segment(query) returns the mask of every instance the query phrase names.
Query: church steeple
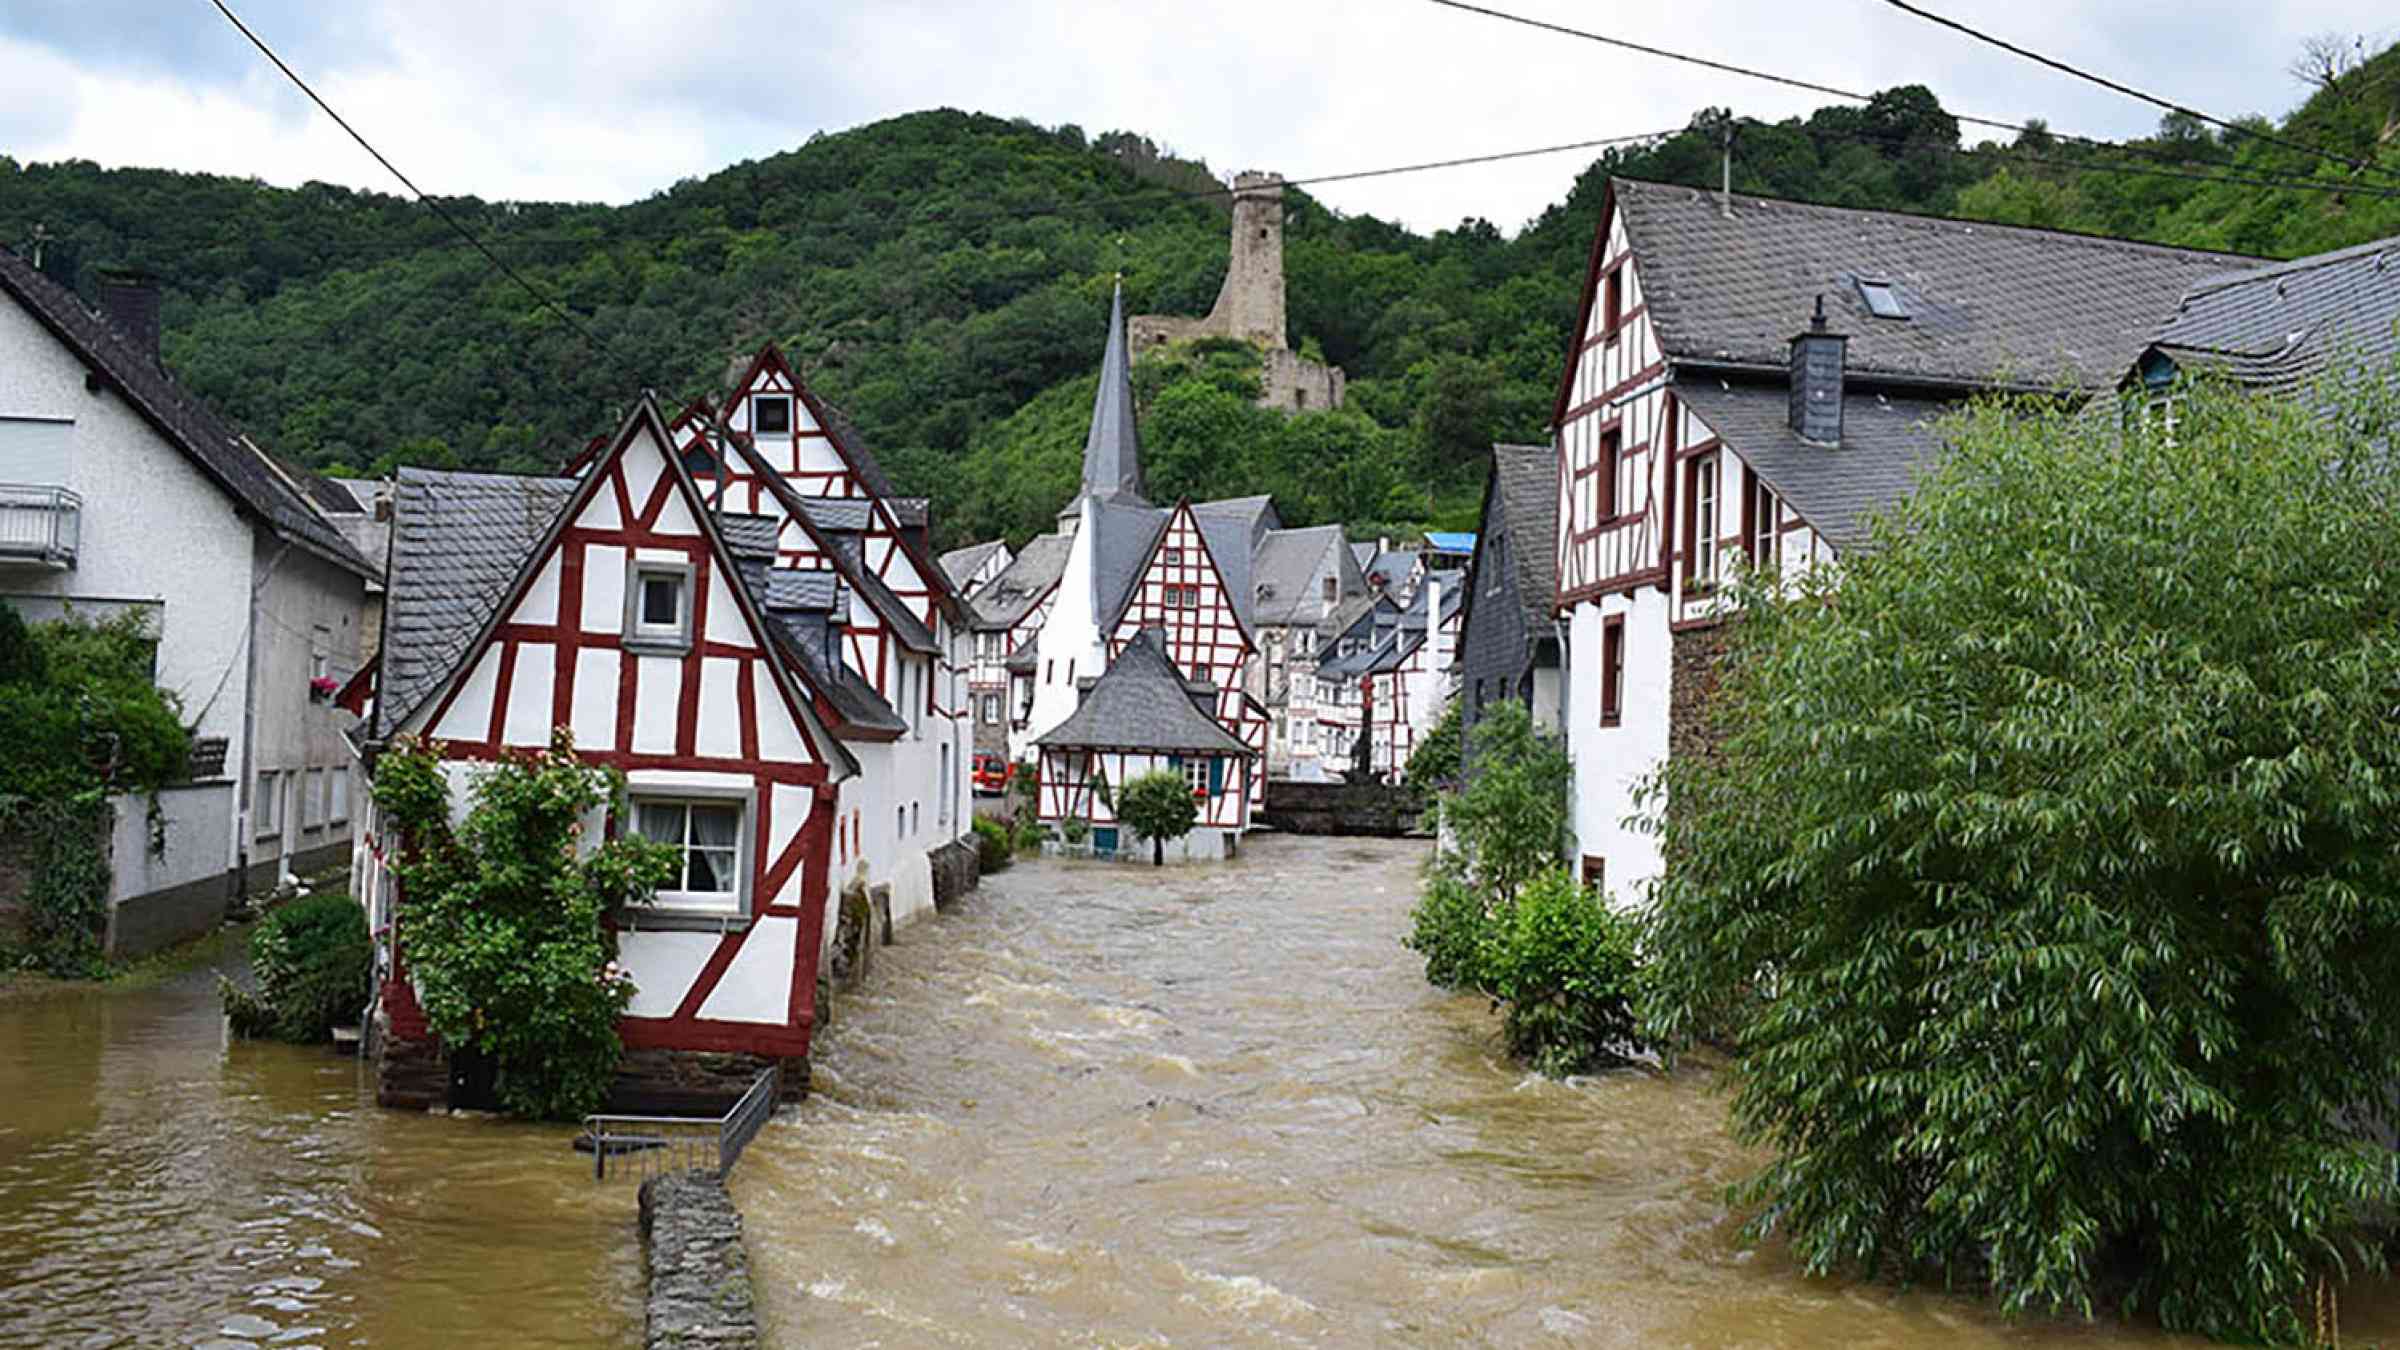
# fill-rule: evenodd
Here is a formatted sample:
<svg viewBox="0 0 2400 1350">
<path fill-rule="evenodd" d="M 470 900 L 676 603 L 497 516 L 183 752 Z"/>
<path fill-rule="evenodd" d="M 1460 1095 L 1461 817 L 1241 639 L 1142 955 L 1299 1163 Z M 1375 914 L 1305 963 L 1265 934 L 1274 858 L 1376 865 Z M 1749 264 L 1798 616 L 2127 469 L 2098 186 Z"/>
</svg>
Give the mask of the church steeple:
<svg viewBox="0 0 2400 1350">
<path fill-rule="evenodd" d="M 1120 279 L 1113 294 L 1107 341 L 1084 453 L 1081 491 L 1101 501 L 1121 500 L 1134 504 L 1144 503 L 1138 438 Z"/>
</svg>

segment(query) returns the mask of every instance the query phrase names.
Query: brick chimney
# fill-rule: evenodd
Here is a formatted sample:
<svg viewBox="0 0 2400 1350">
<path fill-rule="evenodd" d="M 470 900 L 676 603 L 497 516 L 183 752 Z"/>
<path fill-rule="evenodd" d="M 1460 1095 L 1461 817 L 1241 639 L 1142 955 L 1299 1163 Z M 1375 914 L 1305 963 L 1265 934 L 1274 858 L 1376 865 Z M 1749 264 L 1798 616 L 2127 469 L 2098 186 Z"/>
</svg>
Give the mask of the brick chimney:
<svg viewBox="0 0 2400 1350">
<path fill-rule="evenodd" d="M 1792 429 L 1803 441 L 1831 447 L 1840 445 L 1843 421 L 1842 409 L 1845 379 L 1846 336 L 1829 330 L 1823 294 L 1816 296 L 1815 311 L 1808 329 L 1790 339 L 1790 370 L 1789 421 Z"/>
<path fill-rule="evenodd" d="M 140 351 L 154 362 L 159 360 L 161 329 L 161 292 L 159 280 L 153 275 L 133 269 L 108 269 L 101 273 L 101 313 Z"/>
</svg>

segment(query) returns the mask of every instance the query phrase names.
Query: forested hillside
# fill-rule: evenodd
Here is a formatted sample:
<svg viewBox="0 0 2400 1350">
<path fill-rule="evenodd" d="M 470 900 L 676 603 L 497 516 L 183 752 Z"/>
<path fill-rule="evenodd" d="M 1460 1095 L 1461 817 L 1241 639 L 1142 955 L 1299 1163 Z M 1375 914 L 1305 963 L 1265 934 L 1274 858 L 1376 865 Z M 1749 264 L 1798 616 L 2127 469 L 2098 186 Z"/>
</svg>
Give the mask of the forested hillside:
<svg viewBox="0 0 2400 1350">
<path fill-rule="evenodd" d="M 420 205 L 315 183 L 293 191 L 201 175 L 0 160 L 0 243 L 25 252 L 41 229 L 45 269 L 85 289 L 99 265 L 143 265 L 169 282 L 167 355 L 183 377 L 279 451 L 313 465 L 366 469 L 413 462 L 551 470 L 647 385 L 671 401 L 720 388 L 740 356 L 768 337 L 783 343 L 813 385 L 853 417 L 904 489 L 934 495 L 944 542 L 1041 529 L 1072 487 L 1111 277 L 1121 272 L 1132 312 L 1203 313 L 1226 269 L 1225 213 L 1210 173 L 1126 132 L 1100 137 L 943 109 L 832 134 L 622 207 L 450 201 L 502 257 L 574 310 L 602 347 L 542 309 Z M 1962 143 L 1959 124 L 1920 86 L 1770 125 L 1705 108 L 1675 137 L 1607 152 L 1574 178 L 1564 200 L 1510 235 L 1461 204 L 1462 224 L 1430 236 L 1327 210 L 1298 188 L 1287 193 L 1291 340 L 1350 372 L 1350 407 L 1287 419 L 1248 406 L 1253 361 L 1222 344 L 1145 362 L 1140 378 L 1154 489 L 1161 495 L 1275 491 L 1292 523 L 1337 519 L 1359 527 L 1470 523 L 1490 441 L 1541 439 L 1600 195 L 1611 173 L 1715 186 L 1723 131 L 1733 127 L 1736 190 L 1842 204 L 1961 215 L 2285 257 L 2400 232 L 2400 47 L 2350 69 L 2337 60 L 2278 134 L 2378 164 L 2375 174 L 2173 116 L 2149 140 L 2104 148 L 2032 131 L 2004 142 Z"/>
</svg>

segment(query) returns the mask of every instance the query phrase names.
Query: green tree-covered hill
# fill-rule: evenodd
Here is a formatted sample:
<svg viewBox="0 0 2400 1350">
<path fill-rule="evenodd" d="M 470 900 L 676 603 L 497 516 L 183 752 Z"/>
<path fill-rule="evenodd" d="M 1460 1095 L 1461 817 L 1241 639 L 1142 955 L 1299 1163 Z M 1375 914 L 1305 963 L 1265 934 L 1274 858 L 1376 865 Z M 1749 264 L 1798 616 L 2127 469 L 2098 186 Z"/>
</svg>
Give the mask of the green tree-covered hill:
<svg viewBox="0 0 2400 1350">
<path fill-rule="evenodd" d="M 648 386 L 671 401 L 721 388 L 740 356 L 771 337 L 856 421 L 904 489 L 933 495 L 944 542 L 1043 529 L 1072 486 L 1111 277 L 1122 274 L 1132 312 L 1204 313 L 1226 270 L 1225 212 L 1210 172 L 1127 132 L 1099 135 L 941 109 L 832 134 L 623 206 L 447 201 L 501 256 L 572 309 L 605 350 L 531 300 L 421 206 L 383 194 L 68 162 L 24 165 L 0 155 L 0 242 L 24 252 L 41 227 L 45 269 L 86 290 L 100 265 L 146 266 L 169 282 L 167 355 L 181 375 L 280 452 L 316 466 L 383 467 L 398 461 L 551 470 Z M 1253 362 L 1223 346 L 1147 360 L 1141 376 L 1154 486 L 1160 494 L 1274 491 L 1293 523 L 1337 519 L 1358 527 L 1470 523 L 1489 442 L 1541 438 L 1602 189 L 1612 173 L 1715 186 L 1723 129 L 1734 126 L 1736 190 L 1825 202 L 1959 215 L 2281 256 L 2400 233 L 2400 47 L 2329 78 L 2279 126 L 2282 134 L 2378 163 L 2378 176 L 2173 117 L 2148 141 L 2099 148 L 2033 131 L 2005 143 L 1962 144 L 1958 123 L 1920 86 L 1769 125 L 1708 108 L 1663 142 L 1610 150 L 1574 178 L 1564 199 L 1511 236 L 1477 215 L 1427 237 L 1288 192 L 1286 260 L 1293 341 L 1350 372 L 1349 408 L 1283 420 L 1247 405 Z"/>
</svg>

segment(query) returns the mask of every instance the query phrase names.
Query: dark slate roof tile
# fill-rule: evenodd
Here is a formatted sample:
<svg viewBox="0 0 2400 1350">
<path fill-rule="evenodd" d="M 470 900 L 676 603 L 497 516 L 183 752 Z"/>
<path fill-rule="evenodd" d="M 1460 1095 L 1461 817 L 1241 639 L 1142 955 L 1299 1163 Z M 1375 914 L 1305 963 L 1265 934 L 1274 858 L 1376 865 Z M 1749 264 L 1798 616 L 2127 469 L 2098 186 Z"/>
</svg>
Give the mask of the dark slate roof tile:
<svg viewBox="0 0 2400 1350">
<path fill-rule="evenodd" d="M 983 630 L 1006 629 L 1017 622 L 1057 585 L 1071 551 L 1072 537 L 1061 532 L 1032 538 L 997 577 L 977 591 L 971 602 L 976 615 L 976 627 Z"/>
<path fill-rule="evenodd" d="M 1549 630 L 1556 589 L 1556 527 L 1560 468 L 1555 450 L 1549 446 L 1494 444 L 1494 478 L 1500 497 L 1501 515 L 1510 538 L 1509 552 L 1515 567 L 1518 592 L 1529 633 Z"/>
<path fill-rule="evenodd" d="M 2252 386 L 2280 388 L 2303 382 L 2339 360 L 2384 366 L 2400 355 L 2400 237 L 2206 279 L 2192 285 L 2152 335 L 2155 347 L 2185 370 L 2218 372 Z"/>
<path fill-rule="evenodd" d="M 1252 588 L 1255 595 L 1255 616 L 1257 623 L 1275 625 L 1314 622 L 1325 613 L 1322 590 L 1311 583 L 1332 554 L 1345 546 L 1342 526 L 1328 525 L 1295 529 L 1279 529 L 1268 532 L 1257 549 L 1252 568 Z M 1331 574 L 1341 576 L 1338 567 Z"/>
<path fill-rule="evenodd" d="M 1786 369 L 1789 337 L 1807 325 L 1816 296 L 1824 295 L 1835 330 L 1847 334 L 1851 374 L 1947 384 L 2098 388 L 2112 386 L 2180 293 L 2205 276 L 2251 266 L 2256 259 L 2049 231 L 1886 212 L 1811 205 L 1735 195 L 1729 217 L 1713 192 L 1620 178 L 1610 188 L 1641 269 L 1642 297 L 1661 347 L 1671 361 Z M 1879 320 L 1868 313 L 1857 283 L 1864 278 L 1892 283 L 1912 318 Z"/>
<path fill-rule="evenodd" d="M 1146 630 L 1117 656 L 1084 696 L 1079 708 L 1035 742 L 1041 746 L 1248 755 L 1254 753 L 1212 716 L 1195 706 L 1185 681 L 1163 651 L 1157 630 Z"/>
<path fill-rule="evenodd" d="M 576 486 L 574 479 L 449 472 L 402 467 L 394 484 L 390 559 L 376 719 L 379 735 L 399 727 L 455 670 L 505 597 L 531 552 L 548 533 Z"/>
<path fill-rule="evenodd" d="M 1789 395 L 1783 385 L 1733 384 L 1704 376 L 1675 380 L 1674 393 L 1749 464 L 1771 488 L 1838 549 L 1850 548 L 1864 539 L 1869 515 L 1905 497 L 1940 452 L 1937 421 L 1959 404 L 1955 400 L 1891 398 L 1853 391 L 1844 398 L 1842 442 L 1834 447 L 1805 443 L 1789 428 Z"/>
</svg>

